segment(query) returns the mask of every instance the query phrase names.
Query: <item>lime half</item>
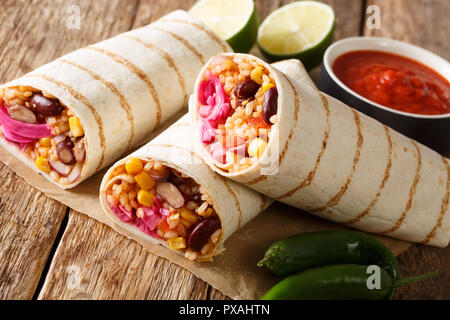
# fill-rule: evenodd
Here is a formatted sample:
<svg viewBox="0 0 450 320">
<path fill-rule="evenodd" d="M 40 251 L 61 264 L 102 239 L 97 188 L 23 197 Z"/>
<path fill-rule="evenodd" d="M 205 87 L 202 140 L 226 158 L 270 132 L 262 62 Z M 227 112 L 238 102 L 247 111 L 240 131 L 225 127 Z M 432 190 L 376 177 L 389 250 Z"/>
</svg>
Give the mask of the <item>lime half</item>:
<svg viewBox="0 0 450 320">
<path fill-rule="evenodd" d="M 220 37 L 227 42 L 232 47 L 235 52 L 241 52 L 245 53 L 249 51 L 255 43 L 258 32 L 259 22 L 259 17 L 253 0 L 200 0 L 191 8 L 190 13 L 206 24 L 209 27 Z"/>
<path fill-rule="evenodd" d="M 312 69 L 320 64 L 324 53 L 333 40 L 335 16 L 332 8 L 326 4 L 314 1 L 298 1 L 284 6 L 274 11 L 264 20 L 259 29 L 257 41 L 260 48 L 265 57 L 271 61 L 276 61 L 291 58 L 299 58 L 308 70 Z"/>
</svg>

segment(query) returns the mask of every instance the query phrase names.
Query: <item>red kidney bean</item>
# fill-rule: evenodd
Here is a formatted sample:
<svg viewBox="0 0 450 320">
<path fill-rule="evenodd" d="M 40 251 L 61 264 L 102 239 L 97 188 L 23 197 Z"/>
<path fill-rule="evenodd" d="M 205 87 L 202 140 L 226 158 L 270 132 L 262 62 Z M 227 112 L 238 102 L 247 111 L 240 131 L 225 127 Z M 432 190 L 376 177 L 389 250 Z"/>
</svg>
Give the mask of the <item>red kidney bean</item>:
<svg viewBox="0 0 450 320">
<path fill-rule="evenodd" d="M 195 251 L 200 251 L 202 248 L 208 241 L 211 236 L 216 230 L 220 228 L 221 224 L 218 217 L 210 217 L 201 221 L 201 222 L 194 226 L 188 237 L 188 247 Z"/>
<path fill-rule="evenodd" d="M 71 149 L 75 146 L 69 137 L 66 137 L 65 140 L 64 140 L 57 144 L 56 149 L 58 157 L 61 162 L 65 164 L 71 164 L 75 163 L 75 158 Z"/>
<path fill-rule="evenodd" d="M 263 114 L 263 118 L 266 123 L 271 125 L 270 118 L 277 113 L 278 101 L 278 92 L 276 88 L 275 87 L 271 87 L 265 94 L 264 96 L 262 112 Z"/>
<path fill-rule="evenodd" d="M 187 180 L 187 178 L 182 177 L 182 174 L 176 170 L 172 168 L 170 168 L 172 174 L 171 175 L 168 179 L 168 181 L 177 186 L 182 184 L 186 182 Z"/>
<path fill-rule="evenodd" d="M 32 107 L 39 113 L 45 116 L 57 116 L 61 114 L 63 110 L 63 108 L 57 99 L 52 99 L 45 97 L 40 93 L 34 93 L 31 97 L 29 101 Z"/>
<path fill-rule="evenodd" d="M 155 169 L 153 168 L 149 171 L 148 172 L 151 177 L 155 180 L 166 180 L 170 177 L 172 173 L 170 169 L 166 167 L 160 167 L 162 168 Z"/>
<path fill-rule="evenodd" d="M 257 92 L 260 86 L 260 85 L 255 82 L 255 81 L 248 79 L 237 84 L 235 88 L 234 93 L 237 98 L 242 98 L 247 99 L 253 97 Z"/>
</svg>

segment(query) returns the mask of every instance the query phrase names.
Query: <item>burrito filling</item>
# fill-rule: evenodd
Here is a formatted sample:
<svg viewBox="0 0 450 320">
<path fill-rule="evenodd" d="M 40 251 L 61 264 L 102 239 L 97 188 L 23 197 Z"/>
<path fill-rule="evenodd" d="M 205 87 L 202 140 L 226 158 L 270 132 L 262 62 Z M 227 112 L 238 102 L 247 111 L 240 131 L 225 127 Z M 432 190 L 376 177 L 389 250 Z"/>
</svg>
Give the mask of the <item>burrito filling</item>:
<svg viewBox="0 0 450 320">
<path fill-rule="evenodd" d="M 79 119 L 65 106 L 61 104 L 59 100 L 49 94 L 34 88 L 23 86 L 3 88 L 0 101 L 0 135 L 7 141 L 16 145 L 25 156 L 33 161 L 39 170 L 50 175 L 52 179 L 61 184 L 66 185 L 71 184 L 78 180 L 81 174 L 85 159 L 85 145 L 84 132 Z"/>
<path fill-rule="evenodd" d="M 111 173 L 105 192 L 106 200 L 111 211 L 123 222 L 131 224 L 139 228 L 144 233 L 167 243 L 171 249 L 181 251 L 188 260 L 211 261 L 214 250 L 218 244 L 222 233 L 221 223 L 209 197 L 199 185 L 192 179 L 172 168 L 166 166 L 157 161 L 130 158 L 125 163 L 118 166 Z"/>
<path fill-rule="evenodd" d="M 241 57 L 217 56 L 211 60 L 204 73 L 198 88 L 197 116 L 200 122 L 200 137 L 204 147 L 208 149 L 215 162 L 223 169 L 229 172 L 234 172 L 246 169 L 254 164 L 262 155 L 268 144 L 272 125 L 277 124 L 278 117 L 277 113 L 278 95 L 276 83 L 269 70 L 252 59 Z"/>
</svg>

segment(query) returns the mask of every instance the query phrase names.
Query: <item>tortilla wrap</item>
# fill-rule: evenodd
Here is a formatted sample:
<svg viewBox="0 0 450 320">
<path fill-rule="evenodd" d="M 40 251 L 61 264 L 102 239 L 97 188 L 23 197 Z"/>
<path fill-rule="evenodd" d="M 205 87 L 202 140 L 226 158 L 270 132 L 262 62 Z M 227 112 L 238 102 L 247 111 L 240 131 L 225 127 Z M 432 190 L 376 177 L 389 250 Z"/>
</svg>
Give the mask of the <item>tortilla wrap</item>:
<svg viewBox="0 0 450 320">
<path fill-rule="evenodd" d="M 450 236 L 449 198 L 450 194 L 450 169 L 449 160 L 428 148 L 408 138 L 337 100 L 317 90 L 309 81 L 283 74 L 288 73 L 292 65 L 286 64 L 270 65 L 255 57 L 243 55 L 266 67 L 275 79 L 278 92 L 278 122 L 273 125 L 268 146 L 256 163 L 246 169 L 232 173 L 224 170 L 216 163 L 200 140 L 197 90 L 207 65 L 202 70 L 197 80 L 193 96 L 190 100 L 190 112 L 194 127 L 196 149 L 211 168 L 223 176 L 248 186 L 259 192 L 284 203 L 310 212 L 318 216 L 362 230 L 404 240 L 441 247 L 447 246 Z"/>
<path fill-rule="evenodd" d="M 0 138 L 0 144 L 28 166 L 62 188 L 72 188 L 131 149 L 143 143 L 152 131 L 168 118 L 182 109 L 193 89 L 196 76 L 204 63 L 213 55 L 226 51 L 231 51 L 230 47 L 199 21 L 184 11 L 177 10 L 146 26 L 119 35 L 110 39 L 91 45 L 68 54 L 2 86 L 2 87 L 29 86 L 43 91 L 55 97 L 72 111 L 80 120 L 85 133 L 86 155 L 80 178 L 73 183 L 65 185 L 55 182 L 48 174 L 38 170 L 32 160 L 28 158 L 13 144 L 7 142 L 4 138 Z"/>
<path fill-rule="evenodd" d="M 189 115 L 187 114 L 149 143 L 112 166 L 105 175 L 100 186 L 100 201 L 104 215 L 111 219 L 115 229 L 127 236 L 138 241 L 158 244 L 169 247 L 166 241 L 154 237 L 143 232 L 136 226 L 122 221 L 112 212 L 106 200 L 106 189 L 112 173 L 116 167 L 124 163 L 130 158 L 137 158 L 143 160 L 155 160 L 160 162 L 164 165 L 175 169 L 191 178 L 204 189 L 211 200 L 215 211 L 219 216 L 222 227 L 221 237 L 213 253 L 215 255 L 223 251 L 223 242 L 239 229 L 270 205 L 273 201 L 247 187 L 222 177 L 214 172 L 204 163 L 199 154 L 194 151 L 193 147 L 192 132 Z M 182 254 L 177 249 L 173 251 Z"/>
</svg>

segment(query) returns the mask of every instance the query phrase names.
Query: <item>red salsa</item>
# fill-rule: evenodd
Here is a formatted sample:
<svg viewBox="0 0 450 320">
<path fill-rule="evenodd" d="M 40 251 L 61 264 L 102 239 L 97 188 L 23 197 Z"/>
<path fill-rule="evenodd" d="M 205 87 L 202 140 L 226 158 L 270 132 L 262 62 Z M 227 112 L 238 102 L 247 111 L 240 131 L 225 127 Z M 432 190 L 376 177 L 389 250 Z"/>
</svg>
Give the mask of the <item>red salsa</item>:
<svg viewBox="0 0 450 320">
<path fill-rule="evenodd" d="M 337 58 L 332 67 L 335 74 L 344 84 L 357 93 L 366 98 L 387 107 L 401 111 L 419 114 L 436 115 L 450 113 L 450 83 L 442 76 L 430 68 L 414 60 L 394 54 L 377 51 L 352 51 Z"/>
</svg>

